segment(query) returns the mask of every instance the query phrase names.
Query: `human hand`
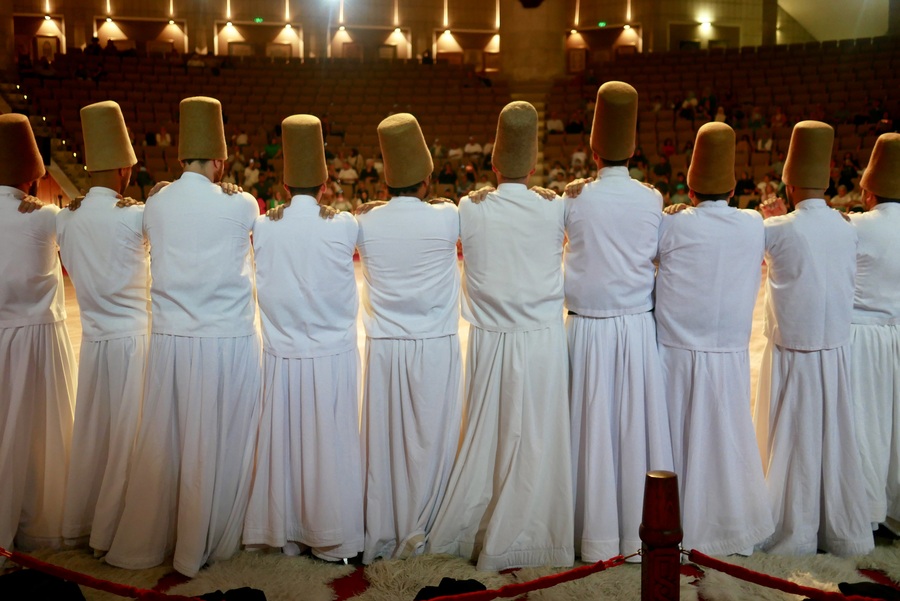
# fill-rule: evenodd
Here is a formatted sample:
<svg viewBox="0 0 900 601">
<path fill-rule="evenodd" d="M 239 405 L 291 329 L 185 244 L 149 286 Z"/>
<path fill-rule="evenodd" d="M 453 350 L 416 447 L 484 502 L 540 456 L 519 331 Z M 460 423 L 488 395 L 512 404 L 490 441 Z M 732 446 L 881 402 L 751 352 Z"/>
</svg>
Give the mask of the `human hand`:
<svg viewBox="0 0 900 601">
<path fill-rule="evenodd" d="M 266 215 L 269 220 L 276 221 L 282 219 L 285 206 L 286 205 L 282 204 L 267 210 Z"/>
<path fill-rule="evenodd" d="M 85 197 L 83 196 L 78 196 L 70 201 L 67 207 L 70 211 L 74 211 L 80 208 L 82 202 Z"/>
<path fill-rule="evenodd" d="M 453 201 L 447 198 L 443 197 L 437 197 L 426 201 L 430 204 L 435 205 L 443 204 L 447 203 L 454 204 Z"/>
<path fill-rule="evenodd" d="M 138 205 L 143 205 L 144 203 L 129 197 L 120 197 L 117 203 L 116 202 L 116 207 L 123 208 Z"/>
<path fill-rule="evenodd" d="M 217 184 L 223 191 L 227 195 L 233 195 L 242 193 L 243 191 L 242 187 L 234 183 L 226 182 L 217 182 Z"/>
<path fill-rule="evenodd" d="M 764 201 L 759 205 L 760 211 L 765 219 L 770 217 L 779 216 L 787 214 L 787 208 L 783 199 L 779 197 L 775 197 Z"/>
<path fill-rule="evenodd" d="M 680 212 L 690 207 L 690 205 L 683 203 L 675 203 L 677 204 L 670 205 L 663 208 L 663 213 L 667 215 L 672 215 Z"/>
<path fill-rule="evenodd" d="M 468 192 L 467 196 L 473 204 L 477 204 L 483 201 L 487 196 L 489 194 L 497 190 L 492 186 L 488 186 L 483 188 L 482 188 Z"/>
<path fill-rule="evenodd" d="M 370 201 L 370 202 L 359 205 L 354 212 L 355 215 L 362 215 L 367 213 L 376 207 L 381 206 L 387 204 L 387 201 Z"/>
<path fill-rule="evenodd" d="M 326 220 L 333 219 L 338 212 L 337 210 L 332 207 L 328 205 L 320 205 L 319 217 Z"/>
<path fill-rule="evenodd" d="M 171 183 L 167 181 L 158 181 L 153 187 L 147 194 L 147 199 L 159 192 Z"/>
<path fill-rule="evenodd" d="M 557 194 L 554 190 L 538 186 L 533 186 L 530 190 L 536 193 L 540 196 L 546 200 L 550 201 L 555 200 L 559 198 Z"/>
<path fill-rule="evenodd" d="M 566 185 L 564 192 L 564 196 L 571 198 L 575 198 L 579 196 L 585 185 L 594 181 L 594 178 L 590 177 L 586 178 L 582 178 L 576 179 Z"/>
<path fill-rule="evenodd" d="M 34 196 L 26 195 L 20 203 L 18 210 L 20 213 L 27 214 L 39 209 L 44 206 L 44 203 Z"/>
</svg>

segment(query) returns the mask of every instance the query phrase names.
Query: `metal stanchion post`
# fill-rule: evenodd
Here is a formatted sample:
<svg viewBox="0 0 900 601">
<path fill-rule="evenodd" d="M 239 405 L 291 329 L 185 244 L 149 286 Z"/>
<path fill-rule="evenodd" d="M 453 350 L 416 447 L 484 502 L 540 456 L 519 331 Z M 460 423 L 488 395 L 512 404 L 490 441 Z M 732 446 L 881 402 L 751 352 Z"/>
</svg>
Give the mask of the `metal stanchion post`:
<svg viewBox="0 0 900 601">
<path fill-rule="evenodd" d="M 646 474 L 642 521 L 639 534 L 642 541 L 642 568 L 641 601 L 677 601 L 679 597 L 680 544 L 683 537 L 681 525 L 678 481 L 676 473 L 666 471 L 651 471 Z"/>
</svg>

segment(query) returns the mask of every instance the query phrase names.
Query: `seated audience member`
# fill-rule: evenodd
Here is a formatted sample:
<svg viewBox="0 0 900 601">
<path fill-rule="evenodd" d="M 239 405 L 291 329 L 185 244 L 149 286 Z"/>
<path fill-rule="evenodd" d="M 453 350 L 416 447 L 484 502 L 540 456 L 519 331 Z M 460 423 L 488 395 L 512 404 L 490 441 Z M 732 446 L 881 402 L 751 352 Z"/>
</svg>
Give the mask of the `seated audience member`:
<svg viewBox="0 0 900 601">
<path fill-rule="evenodd" d="M 563 133 L 565 130 L 565 125 L 557 112 L 552 112 L 550 118 L 546 121 L 546 127 L 547 133 Z"/>
<path fill-rule="evenodd" d="M 580 111 L 574 111 L 565 127 L 565 132 L 576 134 L 585 132 L 584 118 Z"/>
<path fill-rule="evenodd" d="M 570 165 L 573 166 L 577 164 L 583 165 L 586 163 L 588 156 L 583 145 L 579 145 L 576 149 L 572 154 L 570 158 Z"/>
<path fill-rule="evenodd" d="M 172 145 L 172 141 L 171 135 L 167 131 L 165 127 L 161 127 L 159 133 L 156 134 L 156 145 L 158 146 L 167 147 Z"/>
<path fill-rule="evenodd" d="M 735 188 L 735 196 L 756 194 L 756 184 L 747 170 L 741 172 L 741 177 L 737 182 Z"/>
<path fill-rule="evenodd" d="M 483 149 L 482 145 L 476 142 L 474 136 L 469 136 L 468 141 L 464 147 L 464 152 L 466 156 L 470 158 L 479 157 L 483 154 Z"/>
<path fill-rule="evenodd" d="M 556 192 L 557 194 L 562 195 L 568 182 L 567 182 L 564 171 L 557 170 L 553 180 L 549 183 L 548 188 Z"/>
</svg>

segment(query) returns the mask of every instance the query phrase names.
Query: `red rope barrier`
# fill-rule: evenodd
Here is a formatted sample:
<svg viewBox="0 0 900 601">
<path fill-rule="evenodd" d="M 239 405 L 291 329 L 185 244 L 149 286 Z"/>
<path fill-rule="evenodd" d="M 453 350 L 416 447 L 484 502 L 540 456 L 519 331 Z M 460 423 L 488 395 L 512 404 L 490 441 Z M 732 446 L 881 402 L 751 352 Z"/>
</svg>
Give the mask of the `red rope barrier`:
<svg viewBox="0 0 900 601">
<path fill-rule="evenodd" d="M 846 596 L 838 592 L 829 592 L 805 586 L 766 574 L 754 571 L 744 567 L 726 563 L 695 550 L 691 550 L 688 554 L 689 559 L 696 564 L 722 572 L 736 578 L 762 586 L 782 591 L 790 594 L 801 595 L 817 601 L 872 601 L 870 597 L 854 596 Z"/>
<path fill-rule="evenodd" d="M 34 569 L 61 579 L 123 597 L 138 599 L 142 601 L 199 601 L 194 597 L 190 597 L 175 595 L 169 595 L 151 590 L 142 589 L 132 586 L 103 580 L 42 561 L 15 551 L 11 552 L 0 546 L 0 555 L 8 558 L 13 562 L 23 567 Z"/>
<path fill-rule="evenodd" d="M 625 558 L 620 555 L 608 560 L 585 566 L 581 566 L 567 571 L 549 575 L 528 582 L 509 584 L 498 589 L 443 596 L 432 599 L 432 601 L 489 601 L 494 599 L 515 597 L 533 591 L 549 588 L 562 583 L 580 579 L 607 569 L 621 565 L 625 562 Z"/>
</svg>

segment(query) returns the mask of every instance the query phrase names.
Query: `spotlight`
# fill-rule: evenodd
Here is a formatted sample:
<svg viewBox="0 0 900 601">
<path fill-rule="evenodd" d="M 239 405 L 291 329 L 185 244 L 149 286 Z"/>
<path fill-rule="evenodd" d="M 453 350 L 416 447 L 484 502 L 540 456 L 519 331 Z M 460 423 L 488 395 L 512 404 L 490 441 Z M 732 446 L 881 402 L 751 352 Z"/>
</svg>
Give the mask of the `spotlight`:
<svg viewBox="0 0 900 601">
<path fill-rule="evenodd" d="M 444 34 L 449 35 L 451 34 L 451 31 L 448 29 L 447 28 L 444 32 Z"/>
<path fill-rule="evenodd" d="M 627 24 L 622 28 L 625 30 L 629 30 L 631 29 L 631 25 Z"/>
<path fill-rule="evenodd" d="M 394 29 L 394 32 L 397 33 L 401 33 L 401 29 L 398 27 Z"/>
<path fill-rule="evenodd" d="M 346 30 L 345 26 L 341 25 L 339 28 L 339 31 L 344 31 Z"/>
<path fill-rule="evenodd" d="M 171 19 L 168 22 L 169 25 L 174 25 L 175 23 L 175 21 Z"/>
<path fill-rule="evenodd" d="M 570 34 L 575 34 L 578 32 L 574 29 L 572 29 L 571 31 L 570 29 Z"/>
<path fill-rule="evenodd" d="M 289 23 L 288 22 L 285 26 L 285 29 L 290 30 L 292 29 L 292 25 Z"/>
<path fill-rule="evenodd" d="M 111 17 L 107 17 L 106 20 L 107 23 L 111 23 L 112 21 Z"/>
<path fill-rule="evenodd" d="M 711 27 L 711 22 L 707 21 L 703 22 L 702 21 L 701 25 L 703 28 L 707 28 Z"/>
<path fill-rule="evenodd" d="M 46 121 L 46 117 L 44 117 L 46 116 L 42 117 L 42 119 L 45 123 Z"/>
<path fill-rule="evenodd" d="M 233 26 L 232 21 L 227 21 L 226 24 L 227 27 L 231 27 Z"/>
<path fill-rule="evenodd" d="M 45 14 L 44 19 L 44 20 L 48 21 L 51 20 L 51 16 L 49 14 Z"/>
</svg>

